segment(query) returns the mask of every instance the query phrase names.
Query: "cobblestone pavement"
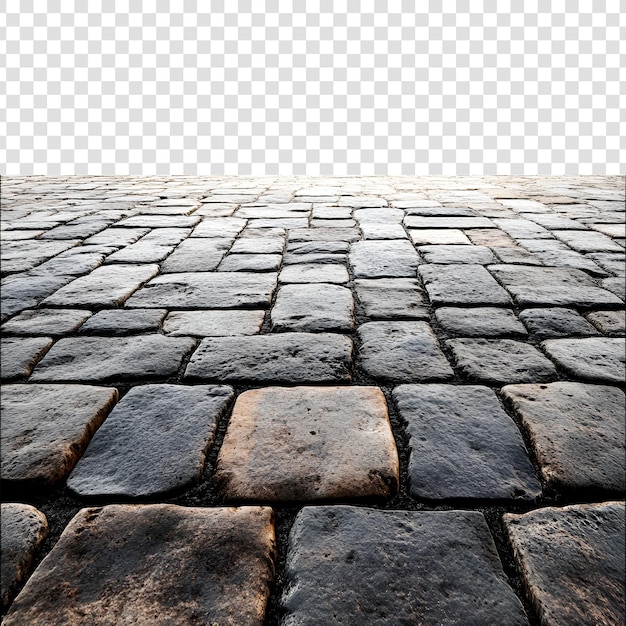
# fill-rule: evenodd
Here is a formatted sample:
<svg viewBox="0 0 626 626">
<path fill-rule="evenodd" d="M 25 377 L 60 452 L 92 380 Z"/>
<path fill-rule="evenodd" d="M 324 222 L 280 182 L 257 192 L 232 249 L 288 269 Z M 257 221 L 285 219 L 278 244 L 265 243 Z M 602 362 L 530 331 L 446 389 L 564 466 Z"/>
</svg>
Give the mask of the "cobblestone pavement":
<svg viewBox="0 0 626 626">
<path fill-rule="evenodd" d="M 513 178 L 377 177 L 365 178 L 11 177 L 2 179 L 2 624 L 355 624 L 622 624 L 624 620 L 624 342 L 624 177 Z"/>
</svg>

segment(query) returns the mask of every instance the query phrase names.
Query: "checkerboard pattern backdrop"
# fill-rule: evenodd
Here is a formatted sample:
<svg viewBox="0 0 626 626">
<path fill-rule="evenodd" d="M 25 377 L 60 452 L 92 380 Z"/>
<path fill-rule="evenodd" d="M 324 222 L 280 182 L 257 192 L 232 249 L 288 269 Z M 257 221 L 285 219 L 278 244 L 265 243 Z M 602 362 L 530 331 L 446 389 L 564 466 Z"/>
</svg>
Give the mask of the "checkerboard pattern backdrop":
<svg viewBox="0 0 626 626">
<path fill-rule="evenodd" d="M 333 175 L 406 174 L 626 174 L 626 12 L 623 0 L 177 0 L 4 0 L 0 20 L 0 162 L 4 174 L 145 174 L 267 175 L 284 174 Z"/>
</svg>

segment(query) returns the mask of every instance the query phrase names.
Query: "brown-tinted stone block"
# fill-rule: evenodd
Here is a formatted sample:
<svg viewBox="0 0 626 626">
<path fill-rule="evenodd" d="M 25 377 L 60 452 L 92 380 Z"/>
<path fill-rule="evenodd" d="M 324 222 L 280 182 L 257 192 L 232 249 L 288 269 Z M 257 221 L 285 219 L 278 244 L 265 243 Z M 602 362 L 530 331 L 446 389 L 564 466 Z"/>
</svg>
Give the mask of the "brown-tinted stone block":
<svg viewBox="0 0 626 626">
<path fill-rule="evenodd" d="M 263 507 L 221 508 L 194 508 L 159 504 L 142 506 L 120 505 L 82 509 L 68 525 L 55 547 L 39 566 L 13 604 L 3 623 L 7 626 L 64 626 L 81 623 L 97 625 L 114 624 L 149 624 L 160 626 L 175 624 L 237 624 L 262 625 L 273 576 L 275 541 L 272 509 Z"/>
<path fill-rule="evenodd" d="M 385 399 L 381 390 L 374 387 L 306 387 L 284 388 L 271 387 L 244 392 L 237 400 L 219 456 L 215 480 L 227 500 L 268 501 L 304 501 L 330 499 L 375 497 L 387 498 L 395 493 L 399 480 L 398 457 L 388 417 Z"/>
</svg>

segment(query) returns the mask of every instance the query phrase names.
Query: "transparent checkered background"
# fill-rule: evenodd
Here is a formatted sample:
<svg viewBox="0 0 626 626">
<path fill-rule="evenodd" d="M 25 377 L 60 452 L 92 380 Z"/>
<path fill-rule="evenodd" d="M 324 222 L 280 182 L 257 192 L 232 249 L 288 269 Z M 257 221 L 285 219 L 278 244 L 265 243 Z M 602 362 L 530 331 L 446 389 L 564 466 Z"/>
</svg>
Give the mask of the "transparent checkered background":
<svg viewBox="0 0 626 626">
<path fill-rule="evenodd" d="M 621 174 L 626 172 L 626 15 L 624 0 L 360 0 L 3 0 L 0 18 L 0 162 L 4 174 L 160 174 L 253 175 L 296 174 L 320 175 L 417 174 Z"/>
</svg>

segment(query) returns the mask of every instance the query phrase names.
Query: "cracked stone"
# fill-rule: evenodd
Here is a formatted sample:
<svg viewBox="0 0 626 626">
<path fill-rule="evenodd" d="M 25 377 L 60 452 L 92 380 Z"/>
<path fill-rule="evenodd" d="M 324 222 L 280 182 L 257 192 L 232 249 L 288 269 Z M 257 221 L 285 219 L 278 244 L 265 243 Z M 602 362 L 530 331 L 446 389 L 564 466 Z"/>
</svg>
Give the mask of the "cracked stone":
<svg viewBox="0 0 626 626">
<path fill-rule="evenodd" d="M 383 393 L 377 387 L 301 387 L 289 388 L 272 387 L 244 392 L 237 399 L 219 455 L 214 481 L 227 501 L 308 501 L 365 497 L 390 498 L 397 490 L 399 479 L 398 458 Z"/>
<path fill-rule="evenodd" d="M 2 392 L 2 487 L 20 488 L 35 487 L 52 487 L 63 481 L 71 471 L 93 434 L 102 423 L 118 397 L 117 389 L 79 385 L 18 385 L 4 385 Z"/>
<path fill-rule="evenodd" d="M 624 392 L 613 387 L 570 382 L 556 382 L 545 385 L 512 385 L 502 388 L 502 394 L 522 420 L 537 458 L 543 480 L 551 487 L 559 489 L 592 489 L 623 491 L 626 485 L 625 470 L 625 442 Z"/>
<path fill-rule="evenodd" d="M 406 422 L 410 448 L 409 469 L 410 492 L 413 497 L 437 500 L 446 499 L 470 499 L 535 500 L 541 493 L 541 487 L 536 478 L 520 433 L 512 420 L 503 410 L 494 393 L 487 387 L 432 384 L 428 385 L 402 385 L 394 388 L 393 395 L 402 419 Z"/>
<path fill-rule="evenodd" d="M 184 507 L 168 504 L 148 505 L 114 505 L 80 510 L 68 525 L 47 558 L 41 563 L 11 607 L 4 621 L 5 626 L 45 623 L 50 626 L 64 626 L 82 621 L 87 614 L 91 623 L 137 624 L 148 623 L 160 625 L 182 623 L 262 625 L 273 579 L 275 548 L 273 513 L 269 507 L 213 508 Z"/>
</svg>

